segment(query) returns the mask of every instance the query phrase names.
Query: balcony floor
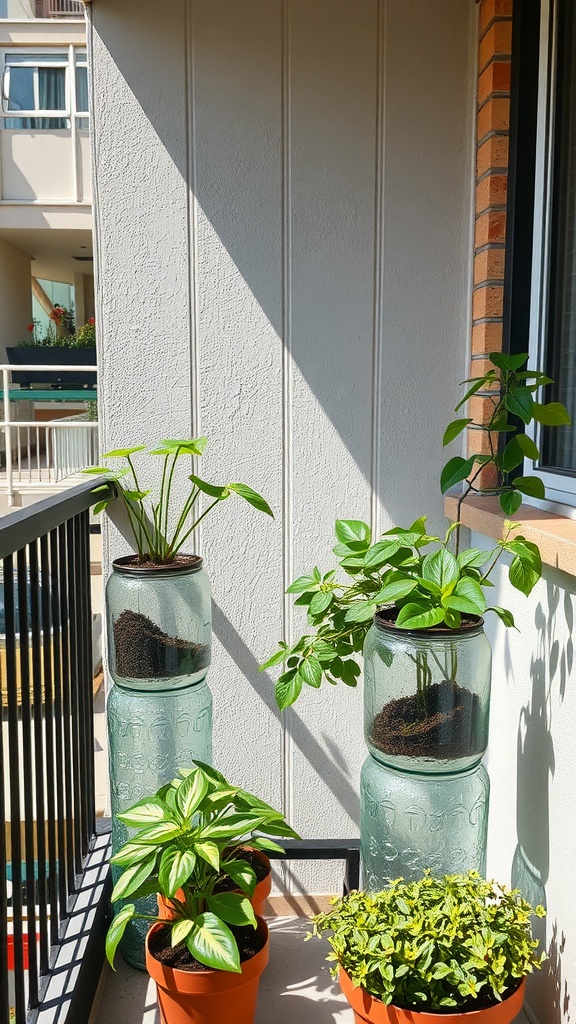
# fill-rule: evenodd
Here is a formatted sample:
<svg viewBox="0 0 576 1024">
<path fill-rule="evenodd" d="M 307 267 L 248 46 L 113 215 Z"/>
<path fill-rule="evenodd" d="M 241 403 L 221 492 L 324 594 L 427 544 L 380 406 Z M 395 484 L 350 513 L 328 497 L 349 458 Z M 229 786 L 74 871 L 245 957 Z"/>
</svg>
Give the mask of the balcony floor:
<svg viewBox="0 0 576 1024">
<path fill-rule="evenodd" d="M 297 1020 L 310 1024 L 353 1024 L 353 1014 L 338 986 L 332 979 L 325 958 L 329 948 L 327 943 L 317 940 L 303 942 L 309 927 L 307 918 L 278 918 L 268 919 L 271 935 L 269 964 L 262 977 L 255 1024 L 293 1024 Z M 116 975 L 106 968 L 99 1002 L 95 1008 L 90 1024 L 161 1024 L 156 1007 L 154 985 L 146 975 L 129 967 L 119 958 Z M 513 1024 L 528 1024 L 523 1014 Z"/>
</svg>

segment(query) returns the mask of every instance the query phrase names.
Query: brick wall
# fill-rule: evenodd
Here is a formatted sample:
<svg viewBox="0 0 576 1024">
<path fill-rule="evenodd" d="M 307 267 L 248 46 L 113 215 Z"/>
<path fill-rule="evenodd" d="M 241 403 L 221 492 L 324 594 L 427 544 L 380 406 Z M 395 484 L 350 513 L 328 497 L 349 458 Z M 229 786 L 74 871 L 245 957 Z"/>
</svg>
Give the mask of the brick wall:
<svg viewBox="0 0 576 1024">
<path fill-rule="evenodd" d="M 475 207 L 476 212 L 472 312 L 471 376 L 478 376 L 487 370 L 486 354 L 502 348 L 503 316 L 503 292 L 506 222 L 512 23 L 513 0 L 479 0 L 478 80 L 477 101 L 477 153 Z M 477 431 L 469 430 L 469 453 L 488 453 L 487 440 Z M 471 403 L 468 415 L 480 418 L 487 400 L 480 397 Z M 494 481 L 488 475 L 495 467 L 488 467 L 482 478 L 482 486 L 489 486 Z"/>
</svg>

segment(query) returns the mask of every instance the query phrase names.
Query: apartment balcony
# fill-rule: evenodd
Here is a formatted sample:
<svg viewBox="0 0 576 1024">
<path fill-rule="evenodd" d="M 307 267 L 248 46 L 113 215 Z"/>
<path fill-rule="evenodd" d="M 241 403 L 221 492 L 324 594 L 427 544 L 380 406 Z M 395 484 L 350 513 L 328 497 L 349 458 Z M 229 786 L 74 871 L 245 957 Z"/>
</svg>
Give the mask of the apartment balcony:
<svg viewBox="0 0 576 1024">
<path fill-rule="evenodd" d="M 84 6 L 81 0 L 36 0 L 36 17 L 41 18 L 84 18 Z"/>
</svg>

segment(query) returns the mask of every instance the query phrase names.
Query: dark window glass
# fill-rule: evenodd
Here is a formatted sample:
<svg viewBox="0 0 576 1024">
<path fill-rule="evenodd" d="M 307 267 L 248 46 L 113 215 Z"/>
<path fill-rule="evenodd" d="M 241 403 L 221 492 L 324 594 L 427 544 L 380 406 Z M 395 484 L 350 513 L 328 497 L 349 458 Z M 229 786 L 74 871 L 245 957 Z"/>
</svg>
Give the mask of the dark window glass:
<svg viewBox="0 0 576 1024">
<path fill-rule="evenodd" d="M 557 37 L 558 41 L 555 106 L 553 165 L 553 185 L 550 240 L 550 268 L 547 319 L 546 358 L 547 372 L 556 382 L 546 399 L 560 401 L 565 404 L 572 418 L 572 425 L 543 431 L 542 467 L 576 474 L 576 14 L 573 0 L 560 0 Z"/>
</svg>

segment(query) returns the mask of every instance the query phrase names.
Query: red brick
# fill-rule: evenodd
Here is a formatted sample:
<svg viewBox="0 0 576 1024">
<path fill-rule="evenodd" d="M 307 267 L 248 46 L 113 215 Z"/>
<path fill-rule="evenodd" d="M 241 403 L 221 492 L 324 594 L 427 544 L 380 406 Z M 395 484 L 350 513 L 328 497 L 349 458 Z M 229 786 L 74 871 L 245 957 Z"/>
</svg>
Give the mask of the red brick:
<svg viewBox="0 0 576 1024">
<path fill-rule="evenodd" d="M 476 192 L 476 212 L 480 213 L 490 207 L 505 206 L 507 199 L 507 175 L 501 174 L 494 174 L 483 178 L 477 185 Z"/>
<path fill-rule="evenodd" d="M 484 322 L 473 326 L 472 330 L 471 349 L 472 354 L 488 353 L 494 351 L 501 351 L 502 347 L 502 324 L 497 322 Z"/>
<path fill-rule="evenodd" d="M 503 309 L 503 286 L 488 286 L 477 289 L 473 292 L 472 307 L 473 321 L 488 318 L 497 318 L 502 317 Z"/>
<path fill-rule="evenodd" d="M 500 97 L 495 97 L 487 101 L 481 108 L 478 113 L 477 122 L 477 137 L 479 141 L 485 138 L 489 133 L 496 132 L 508 131 L 509 127 L 510 101 L 508 98 Z"/>
<path fill-rule="evenodd" d="M 493 169 L 502 169 L 508 167 L 508 161 L 509 141 L 507 136 L 501 135 L 496 136 L 492 136 L 479 146 L 477 157 L 477 173 L 478 177 L 486 173 L 486 171 Z"/>
<path fill-rule="evenodd" d="M 495 17 L 512 17 L 513 5 L 513 0 L 483 0 L 480 11 L 479 28 L 480 34 L 484 33 L 487 27 Z"/>
<path fill-rule="evenodd" d="M 475 236 L 475 248 L 480 248 L 491 243 L 502 243 L 505 241 L 506 223 L 506 212 L 501 210 L 496 211 L 489 211 L 482 214 L 477 218 Z"/>
<path fill-rule="evenodd" d="M 511 66 L 510 60 L 493 60 L 480 76 L 478 84 L 478 105 L 480 106 L 494 93 L 510 94 Z"/>
<path fill-rule="evenodd" d="M 510 56 L 511 52 L 512 30 L 512 23 L 510 19 L 509 21 L 495 21 L 487 31 L 481 40 L 479 46 L 479 61 L 478 65 L 480 73 L 484 70 L 490 61 L 496 56 Z"/>
<path fill-rule="evenodd" d="M 472 417 L 476 424 L 484 424 L 488 423 L 494 411 L 494 403 L 488 398 L 478 398 L 476 396 L 469 401 L 468 406 L 467 416 Z"/>
<path fill-rule="evenodd" d="M 474 285 L 479 284 L 485 281 L 496 281 L 503 280 L 504 276 L 505 258 L 505 250 L 502 248 L 490 248 L 482 251 L 475 256 L 474 265 Z"/>
</svg>

